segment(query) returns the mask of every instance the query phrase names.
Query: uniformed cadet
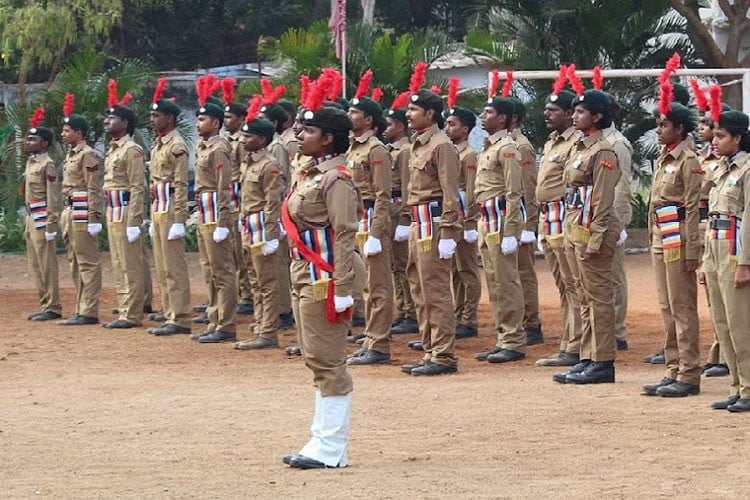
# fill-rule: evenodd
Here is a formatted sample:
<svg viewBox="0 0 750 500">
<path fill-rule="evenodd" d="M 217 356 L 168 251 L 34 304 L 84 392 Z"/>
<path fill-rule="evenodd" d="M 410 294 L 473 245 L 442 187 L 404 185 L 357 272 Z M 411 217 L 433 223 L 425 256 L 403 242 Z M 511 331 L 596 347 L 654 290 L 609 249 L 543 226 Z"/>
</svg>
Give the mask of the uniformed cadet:
<svg viewBox="0 0 750 500">
<path fill-rule="evenodd" d="M 714 185 L 709 196 L 709 221 L 706 248 L 703 260 L 704 279 L 709 291 L 712 320 L 720 341 L 722 352 L 729 367 L 731 382 L 729 398 L 710 404 L 713 409 L 727 409 L 732 412 L 750 411 L 750 354 L 747 349 L 750 344 L 750 249 L 750 225 L 742 222 L 750 220 L 750 141 L 748 116 L 738 111 L 726 111 L 721 114 L 714 129 L 713 145 L 717 154 L 723 157 L 721 164 L 714 178 Z"/>
<path fill-rule="evenodd" d="M 582 333 L 581 326 L 580 304 L 571 270 L 565 254 L 564 236 L 565 194 L 564 171 L 569 158 L 569 152 L 579 138 L 579 134 L 572 125 L 572 103 L 577 95 L 567 90 L 559 90 L 555 89 L 545 102 L 544 115 L 547 128 L 552 130 L 545 145 L 540 163 L 536 193 L 536 197 L 540 206 L 540 219 L 539 238 L 559 293 L 563 323 L 559 352 L 535 362 L 540 366 L 572 366 L 579 362 L 579 352 Z"/>
<path fill-rule="evenodd" d="M 457 150 L 442 130 L 444 125 L 442 99 L 432 91 L 415 89 L 410 96 L 406 115 L 410 127 L 414 132 L 409 163 L 410 176 L 407 203 L 412 209 L 412 224 L 409 236 L 409 259 L 406 271 L 416 309 L 424 355 L 420 362 L 401 366 L 403 372 L 418 376 L 430 376 L 456 372 L 458 359 L 455 353 L 455 320 L 452 296 L 448 292 L 450 288 L 452 261 L 461 232 L 458 181 L 460 163 Z"/>
<path fill-rule="evenodd" d="M 103 200 L 101 160 L 85 141 L 89 128 L 88 120 L 82 115 L 72 114 L 74 96 L 68 93 L 65 98 L 63 127 L 60 135 L 69 148 L 66 156 L 63 170 L 62 193 L 64 207 L 60 223 L 64 243 L 66 247 L 76 293 L 74 313 L 71 317 L 57 323 L 61 325 L 74 326 L 98 323 L 99 301 L 101 290 L 101 259 L 97 236 L 101 232 L 103 216 L 102 212 Z"/>
<path fill-rule="evenodd" d="M 613 207 L 616 186 L 621 176 L 616 156 L 610 144 L 604 139 L 602 131 L 611 124 L 610 103 L 605 93 L 595 90 L 588 90 L 574 100 L 573 125 L 583 134 L 573 148 L 564 173 L 566 192 L 565 236 L 566 254 L 574 279 L 581 304 L 582 326 L 583 333 L 580 352 L 580 361 L 566 373 L 555 374 L 554 380 L 561 383 L 589 384 L 594 383 L 611 383 L 615 381 L 616 339 L 614 333 L 614 315 L 612 269 L 612 260 L 622 227 Z"/>
<path fill-rule="evenodd" d="M 111 106 L 104 121 L 104 128 L 111 138 L 107 150 L 104 166 L 104 189 L 107 211 L 108 238 L 113 271 L 116 283 L 119 319 L 103 324 L 104 328 L 121 329 L 141 326 L 144 306 L 144 266 L 141 231 L 144 210 L 145 172 L 144 152 L 133 139 L 136 125 L 136 117 L 134 112 L 123 104 L 116 104 L 116 96 L 114 101 L 110 97 Z"/>
<path fill-rule="evenodd" d="M 361 348 L 347 362 L 353 365 L 370 365 L 390 362 L 390 329 L 393 318 L 394 288 L 391 270 L 391 237 L 392 158 L 390 154 L 378 137 L 387 126 L 380 105 L 368 97 L 360 96 L 352 99 L 348 112 L 352 125 L 352 133 L 349 149 L 346 154 L 348 168 L 363 200 L 363 210 L 357 233 L 357 244 L 365 263 L 367 274 L 364 298 L 365 299 L 366 337 Z"/>
<path fill-rule="evenodd" d="M 406 334 L 419 332 L 419 325 L 416 319 L 416 312 L 414 303 L 406 274 L 406 268 L 409 256 L 409 247 L 408 238 L 411 222 L 411 209 L 406 202 L 406 197 L 408 193 L 409 171 L 409 163 L 411 144 L 407 135 L 408 124 L 403 106 L 408 102 L 408 92 L 404 92 L 405 98 L 400 104 L 395 101 L 387 112 L 386 121 L 387 125 L 383 135 L 392 159 L 392 196 L 391 200 L 392 204 L 391 212 L 393 232 L 392 255 L 392 272 L 394 281 L 395 297 L 395 311 L 397 315 L 392 324 L 391 329 L 391 334 Z"/>
<path fill-rule="evenodd" d="M 257 117 L 252 104 L 242 128 L 243 142 L 246 154 L 242 169 L 241 183 L 242 181 L 241 234 L 248 258 L 254 271 L 251 275 L 255 309 L 255 324 L 252 328 L 251 341 L 235 343 L 235 348 L 243 350 L 274 348 L 279 346 L 277 330 L 279 301 L 279 266 L 277 261 L 280 244 L 280 208 L 286 184 L 280 165 L 267 149 L 274 136 L 274 125 L 266 119 Z"/>
<path fill-rule="evenodd" d="M 697 307 L 697 285 L 695 272 L 698 268 L 701 245 L 701 236 L 699 228 L 699 203 L 702 172 L 696 154 L 687 147 L 686 138 L 696 125 L 692 111 L 679 103 L 660 102 L 660 114 L 657 120 L 657 134 L 662 147 L 653 175 L 649 206 L 649 237 L 658 295 L 665 332 L 666 374 L 659 383 L 643 385 L 643 394 L 667 397 L 679 397 L 698 394 L 700 390 L 699 326 Z"/>
<path fill-rule="evenodd" d="M 526 217 L 526 221 L 521 232 L 520 243 L 518 251 L 518 268 L 524 299 L 524 321 L 525 339 L 526 345 L 540 344 L 544 342 L 539 312 L 538 279 L 534 268 L 536 245 L 536 234 L 539 218 L 539 204 L 536 198 L 536 190 L 538 171 L 536 163 L 536 152 L 534 147 L 526 136 L 521 131 L 520 126 L 526 114 L 526 109 L 521 100 L 516 97 L 510 97 L 514 105 L 514 112 L 510 127 L 510 135 L 517 146 L 521 155 L 522 185 L 522 202 Z"/>
<path fill-rule="evenodd" d="M 233 243 L 230 227 L 232 223 L 231 182 L 231 145 L 219 134 L 224 117 L 224 111 L 220 106 L 206 102 L 207 95 L 199 96 L 200 106 L 196 112 L 198 133 L 201 139 L 197 147 L 195 169 L 195 180 L 196 200 L 198 208 L 198 244 L 204 276 L 208 283 L 209 293 L 207 309 L 208 323 L 206 331 L 201 334 L 195 334 L 190 337 L 201 343 L 216 343 L 236 340 L 236 328 L 235 319 L 237 299 L 237 284 L 233 253 Z"/>
<path fill-rule="evenodd" d="M 28 316 L 27 320 L 42 321 L 60 319 L 62 310 L 59 292 L 59 278 L 56 254 L 56 238 L 58 231 L 58 208 L 60 192 L 55 165 L 47 152 L 53 141 L 53 134 L 50 129 L 38 125 L 44 115 L 43 107 L 34 112 L 25 144 L 26 151 L 29 155 L 24 174 L 24 198 L 27 214 L 25 225 L 26 252 L 30 273 L 33 277 L 39 295 L 41 311 Z"/>
<path fill-rule="evenodd" d="M 294 159 L 297 155 L 299 151 L 299 142 L 297 138 L 293 127 L 297 112 L 295 105 L 290 101 L 281 98 L 277 103 L 286 112 L 287 118 L 285 122 L 281 125 L 283 130 L 280 134 L 280 139 L 287 151 L 290 167 Z M 287 178 L 287 183 L 291 182 Z"/>
<path fill-rule="evenodd" d="M 150 162 L 151 222 L 150 228 L 157 279 L 161 292 L 162 309 L 165 324 L 147 331 L 155 335 L 190 334 L 190 284 L 185 253 L 185 224 L 188 218 L 188 147 L 175 127 L 181 110 L 175 103 L 155 93 L 150 114 L 155 137 L 153 143 Z"/>
<path fill-rule="evenodd" d="M 479 156 L 475 192 L 476 200 L 480 207 L 482 217 L 479 226 L 479 244 L 496 334 L 496 345 L 490 350 L 476 354 L 476 359 L 499 363 L 518 361 L 525 358 L 526 341 L 523 327 L 524 307 L 523 293 L 518 272 L 518 239 L 524 226 L 521 199 L 522 183 L 521 156 L 515 143 L 510 136 L 508 130 L 514 110 L 514 103 L 508 98 L 491 96 L 480 115 L 483 128 L 489 135 L 485 141 L 485 148 Z"/>
<path fill-rule="evenodd" d="M 478 323 L 477 312 L 482 290 L 478 260 L 478 240 L 477 223 L 479 216 L 479 209 L 475 199 L 475 185 L 477 169 L 477 152 L 469 145 L 468 138 L 469 134 L 476 124 L 476 116 L 471 110 L 461 107 L 454 107 L 449 110 L 446 120 L 446 133 L 458 150 L 460 163 L 459 178 L 459 199 L 463 224 L 463 234 L 458 243 L 453 262 L 452 276 L 456 323 L 456 339 L 474 337 L 478 335 Z"/>
<path fill-rule="evenodd" d="M 330 107 L 320 107 L 321 103 L 308 101 L 303 123 L 304 127 L 300 137 L 300 152 L 313 158 L 313 163 L 291 188 L 291 192 L 282 207 L 282 217 L 293 256 L 291 271 L 295 307 L 297 311 L 297 330 L 306 366 L 312 371 L 315 385 L 315 411 L 311 428 L 312 437 L 298 454 L 284 456 L 283 462 L 294 468 L 304 469 L 347 466 L 349 422 L 353 384 L 346 365 L 346 337 L 349 327 L 353 302 L 352 291 L 354 273 L 352 264 L 358 223 L 361 212 L 361 202 L 343 156 L 349 145 L 350 120 L 344 111 Z"/>
<path fill-rule="evenodd" d="M 616 213 L 625 229 L 630 223 L 632 218 L 631 191 L 632 167 L 632 146 L 628 140 L 616 127 L 614 121 L 604 132 L 604 137 L 612 146 L 617 157 L 622 176 L 617 186 L 614 205 Z M 618 350 L 628 350 L 626 322 L 628 298 L 628 284 L 624 265 L 625 243 L 628 233 L 623 229 L 619 238 L 613 261 L 613 273 L 615 290 L 614 303 L 615 311 L 616 345 Z M 609 96 L 612 103 L 612 111 L 613 118 L 619 112 L 620 106 Z"/>
</svg>

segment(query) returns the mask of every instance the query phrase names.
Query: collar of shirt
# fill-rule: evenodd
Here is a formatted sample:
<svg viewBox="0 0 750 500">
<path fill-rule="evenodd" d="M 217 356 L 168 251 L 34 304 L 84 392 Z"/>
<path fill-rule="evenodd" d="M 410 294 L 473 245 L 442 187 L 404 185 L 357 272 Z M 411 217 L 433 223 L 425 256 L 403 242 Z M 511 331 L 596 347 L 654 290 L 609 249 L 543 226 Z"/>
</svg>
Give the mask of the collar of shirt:
<svg viewBox="0 0 750 500">
<path fill-rule="evenodd" d="M 724 158 L 725 166 L 728 172 L 733 166 L 737 167 L 741 165 L 746 159 L 747 153 L 741 150 L 730 157 L 729 156 Z"/>
<path fill-rule="evenodd" d="M 331 157 L 323 157 L 315 160 L 316 164 L 312 167 L 320 173 L 324 173 L 340 165 L 344 165 L 345 161 L 343 155 L 336 155 Z"/>
<path fill-rule="evenodd" d="M 202 139 L 199 144 L 200 148 L 204 149 L 208 147 L 212 144 L 216 142 L 221 139 L 221 136 L 218 134 L 206 139 Z"/>
<path fill-rule="evenodd" d="M 454 143 L 455 146 L 459 153 L 460 153 L 466 150 L 469 145 L 469 144 L 468 140 L 465 140 L 458 143 Z"/>
<path fill-rule="evenodd" d="M 405 136 L 394 142 L 387 144 L 389 150 L 398 149 L 400 149 L 410 144 L 409 141 L 408 137 Z"/>
<path fill-rule="evenodd" d="M 588 136 L 581 136 L 580 143 L 587 149 L 591 148 L 598 141 L 603 138 L 603 130 L 597 130 L 597 131 Z"/>
<path fill-rule="evenodd" d="M 663 146 L 662 152 L 664 156 L 669 156 L 673 158 L 673 159 L 677 159 L 681 155 L 683 150 L 687 148 L 686 142 L 684 140 L 677 143 Z"/>
<path fill-rule="evenodd" d="M 34 154 L 29 157 L 33 162 L 40 163 L 46 163 L 50 158 L 48 152 L 43 152 L 45 153 Z"/>
<path fill-rule="evenodd" d="M 174 129 L 162 136 L 158 137 L 158 142 L 162 145 L 168 144 L 172 139 L 176 137 L 178 133 L 176 129 Z"/>
<path fill-rule="evenodd" d="M 251 158 L 253 162 L 257 162 L 264 157 L 267 152 L 266 148 L 261 148 L 261 149 L 250 154 L 250 158 Z"/>
<path fill-rule="evenodd" d="M 491 135 L 486 138 L 486 142 L 492 145 L 496 144 L 498 142 L 507 136 L 508 136 L 508 132 L 507 129 L 502 129 L 498 131 Z"/>
<path fill-rule="evenodd" d="M 130 136 L 127 134 L 116 140 L 111 140 L 109 144 L 110 149 L 116 149 L 121 147 L 125 145 L 124 144 L 130 140 Z"/>
<path fill-rule="evenodd" d="M 437 133 L 439 129 L 437 125 L 436 123 L 424 130 L 421 134 L 416 135 L 415 139 L 421 144 L 423 145 L 427 143 L 433 135 Z"/>
<path fill-rule="evenodd" d="M 80 141 L 75 147 L 71 147 L 69 150 L 68 154 L 69 156 L 73 156 L 78 153 L 81 152 L 85 145 L 85 141 Z"/>
<path fill-rule="evenodd" d="M 233 133 L 227 133 L 226 135 L 226 139 L 231 142 L 235 142 L 240 140 L 241 138 L 241 133 L 239 129 L 238 131 L 237 131 Z"/>
<path fill-rule="evenodd" d="M 352 132 L 350 137 L 352 142 L 357 142 L 362 144 L 367 142 L 370 138 L 370 137 L 374 136 L 375 132 L 375 131 L 371 129 L 362 133 L 361 135 L 357 136 Z"/>
</svg>

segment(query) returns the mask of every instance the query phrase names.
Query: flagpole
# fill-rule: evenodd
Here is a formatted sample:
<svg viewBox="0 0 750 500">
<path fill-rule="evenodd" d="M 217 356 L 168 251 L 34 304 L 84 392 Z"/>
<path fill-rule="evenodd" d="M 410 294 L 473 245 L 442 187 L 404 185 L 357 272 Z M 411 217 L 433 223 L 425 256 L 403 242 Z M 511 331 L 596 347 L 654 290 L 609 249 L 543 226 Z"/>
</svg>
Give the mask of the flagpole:
<svg viewBox="0 0 750 500">
<path fill-rule="evenodd" d="M 343 78 L 342 85 L 343 89 L 342 90 L 342 95 L 345 100 L 347 98 L 346 91 L 347 72 L 346 67 L 346 45 L 347 47 L 346 38 L 346 31 L 344 31 L 342 42 L 342 72 Z"/>
</svg>

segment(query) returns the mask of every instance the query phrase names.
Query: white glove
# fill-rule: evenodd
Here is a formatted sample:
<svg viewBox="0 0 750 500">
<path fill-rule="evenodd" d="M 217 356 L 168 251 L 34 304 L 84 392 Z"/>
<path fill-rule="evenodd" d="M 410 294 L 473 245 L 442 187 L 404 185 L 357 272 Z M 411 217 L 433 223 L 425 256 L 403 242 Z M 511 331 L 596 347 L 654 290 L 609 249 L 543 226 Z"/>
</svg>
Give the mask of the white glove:
<svg viewBox="0 0 750 500">
<path fill-rule="evenodd" d="M 624 244 L 628 237 L 628 235 L 625 229 L 623 229 L 620 234 L 617 242 L 617 246 L 621 246 Z"/>
<path fill-rule="evenodd" d="M 126 234 L 127 238 L 130 243 L 134 242 L 140 236 L 141 232 L 140 228 L 138 227 L 127 227 L 126 230 Z"/>
<path fill-rule="evenodd" d="M 172 240 L 183 238 L 185 237 L 185 225 L 182 223 L 173 223 L 170 228 L 167 239 Z"/>
<path fill-rule="evenodd" d="M 102 230 L 102 228 L 103 228 L 101 223 L 89 223 L 87 226 L 87 231 L 91 236 L 95 236 L 99 234 Z"/>
<path fill-rule="evenodd" d="M 287 233 L 281 221 L 278 222 L 278 223 L 280 231 L 280 239 L 284 239 L 286 237 Z"/>
<path fill-rule="evenodd" d="M 471 244 L 475 243 L 478 239 L 478 234 L 477 230 L 465 230 L 463 234 L 463 238 L 465 242 Z"/>
<path fill-rule="evenodd" d="M 380 239 L 370 236 L 369 235 L 363 247 L 363 251 L 365 258 L 372 255 L 376 255 L 382 252 L 382 245 Z"/>
<path fill-rule="evenodd" d="M 267 256 L 271 255 L 277 251 L 279 247 L 279 239 L 273 239 L 268 241 L 264 242 L 261 248 L 261 252 L 263 256 Z"/>
<path fill-rule="evenodd" d="M 456 242 L 452 239 L 440 239 L 438 244 L 439 258 L 442 259 L 449 259 L 453 257 L 455 250 L 457 246 Z"/>
<path fill-rule="evenodd" d="M 213 233 L 213 239 L 216 243 L 220 243 L 226 239 L 229 236 L 230 232 L 228 228 L 222 227 L 216 227 L 216 228 Z"/>
<path fill-rule="evenodd" d="M 353 306 L 354 302 L 352 296 L 348 295 L 343 297 L 339 296 L 334 296 L 334 303 L 335 311 L 338 313 L 344 312 L 349 308 Z"/>
<path fill-rule="evenodd" d="M 520 241 L 523 244 L 527 244 L 534 243 L 536 240 L 536 236 L 534 232 L 532 231 L 522 230 Z"/>
<path fill-rule="evenodd" d="M 543 241 L 540 237 L 537 241 L 537 247 L 540 252 L 545 253 L 545 250 L 544 246 Z"/>
<path fill-rule="evenodd" d="M 151 223 L 149 224 L 148 225 L 148 234 L 152 241 L 154 240 L 154 232 L 155 230 L 154 225 L 155 224 Z"/>
<path fill-rule="evenodd" d="M 506 236 L 502 238 L 501 247 L 501 251 L 504 255 L 508 255 L 513 253 L 517 251 L 518 247 L 518 243 L 515 237 L 511 236 Z"/>
<path fill-rule="evenodd" d="M 45 232 L 45 239 L 47 242 L 54 241 L 56 237 L 57 233 L 58 232 Z"/>
<path fill-rule="evenodd" d="M 407 241 L 409 236 L 410 226 L 397 225 L 395 230 L 394 241 L 399 242 Z"/>
</svg>

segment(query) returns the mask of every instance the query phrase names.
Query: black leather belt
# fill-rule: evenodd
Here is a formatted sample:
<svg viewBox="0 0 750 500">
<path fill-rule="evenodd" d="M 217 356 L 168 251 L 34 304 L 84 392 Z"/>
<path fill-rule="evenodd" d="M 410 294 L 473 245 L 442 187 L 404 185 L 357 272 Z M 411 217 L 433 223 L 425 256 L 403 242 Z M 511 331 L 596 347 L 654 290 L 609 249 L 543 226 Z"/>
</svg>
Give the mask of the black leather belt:
<svg viewBox="0 0 750 500">
<path fill-rule="evenodd" d="M 372 200 L 367 199 L 363 200 L 363 205 L 366 210 L 373 209 L 374 209 L 375 201 L 373 200 Z"/>
<path fill-rule="evenodd" d="M 709 229 L 726 230 L 731 229 L 732 220 L 712 218 L 709 221 Z"/>
<path fill-rule="evenodd" d="M 394 198 L 398 198 L 402 197 L 402 191 L 400 190 L 392 190 L 391 197 Z"/>
<path fill-rule="evenodd" d="M 702 222 L 707 221 L 709 212 L 708 207 L 700 207 L 699 210 L 699 220 Z"/>
</svg>

